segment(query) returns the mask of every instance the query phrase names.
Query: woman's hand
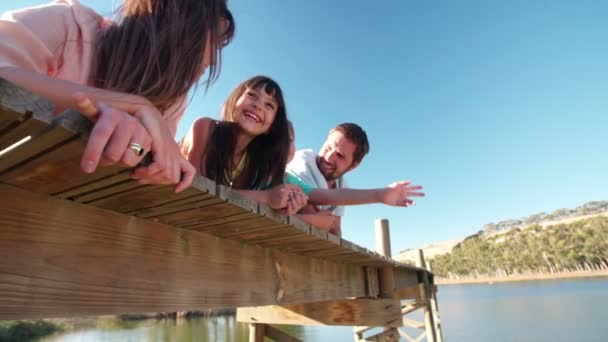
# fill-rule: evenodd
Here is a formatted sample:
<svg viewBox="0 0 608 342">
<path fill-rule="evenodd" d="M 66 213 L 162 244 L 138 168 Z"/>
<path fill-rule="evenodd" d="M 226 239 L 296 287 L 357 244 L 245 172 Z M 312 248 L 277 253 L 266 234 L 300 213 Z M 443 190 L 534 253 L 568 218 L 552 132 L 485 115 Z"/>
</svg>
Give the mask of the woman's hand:
<svg viewBox="0 0 608 342">
<path fill-rule="evenodd" d="M 179 192 L 187 188 L 192 182 L 196 172 L 195 168 L 181 155 L 179 148 L 166 126 L 160 113 L 152 105 L 143 105 L 134 113 L 127 113 L 101 103 L 94 104 L 85 94 L 78 93 L 73 96 L 77 109 L 95 123 L 88 145 L 82 160 L 82 165 L 84 172 L 93 172 L 99 163 L 103 153 L 104 164 L 120 163 L 132 167 L 138 164 L 146 152 L 150 151 L 153 156 L 153 161 L 150 165 L 139 167 L 133 171 L 132 177 L 138 180 L 140 184 L 177 184 L 175 191 Z"/>
<path fill-rule="evenodd" d="M 153 162 L 149 165 L 145 167 L 140 167 L 133 171 L 132 177 L 139 180 L 140 184 L 177 184 L 174 192 L 179 192 L 190 186 L 196 173 L 195 167 L 183 157 L 177 144 L 165 123 L 159 111 L 155 108 L 151 106 L 143 106 L 133 115 L 140 120 L 149 133 L 152 138 L 151 152 L 153 153 Z"/>
<path fill-rule="evenodd" d="M 144 151 L 150 151 L 151 137 L 141 123 L 133 116 L 100 102 L 95 105 L 85 94 L 78 93 L 73 96 L 75 108 L 94 123 L 91 133 L 81 160 L 81 168 L 88 173 L 94 172 L 98 165 L 107 165 L 118 164 L 134 168 L 144 157 Z"/>
</svg>

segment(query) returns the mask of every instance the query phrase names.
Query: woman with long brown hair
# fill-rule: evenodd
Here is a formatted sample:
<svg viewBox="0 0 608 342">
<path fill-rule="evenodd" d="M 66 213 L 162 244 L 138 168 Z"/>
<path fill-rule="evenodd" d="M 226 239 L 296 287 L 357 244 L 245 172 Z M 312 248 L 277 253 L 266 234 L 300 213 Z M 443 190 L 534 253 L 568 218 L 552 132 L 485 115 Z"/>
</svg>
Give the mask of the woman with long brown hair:
<svg viewBox="0 0 608 342">
<path fill-rule="evenodd" d="M 226 185 L 238 190 L 242 194 L 274 208 L 283 210 L 289 215 L 294 214 L 307 203 L 307 198 L 298 186 L 284 184 L 284 175 L 290 147 L 286 106 L 280 86 L 273 80 L 265 76 L 255 76 L 243 82 L 236 87 L 224 103 L 219 121 L 203 117 L 194 123 L 186 136 L 180 143 L 182 153 L 197 169 L 198 173 L 211 179 L 220 184 Z"/>
<path fill-rule="evenodd" d="M 51 100 L 59 112 L 69 107 L 75 107 L 95 123 L 82 160 L 82 167 L 85 172 L 93 172 L 100 161 L 135 166 L 147 151 L 152 151 L 154 161 L 150 166 L 134 170 L 133 176 L 143 183 L 178 184 L 176 192 L 190 185 L 196 169 L 182 157 L 174 138 L 178 122 L 184 111 L 189 90 L 195 87 L 200 77 L 207 71 L 207 86 L 217 78 L 221 63 L 220 50 L 231 41 L 234 33 L 234 22 L 224 0 L 125 0 L 115 21 L 105 18 L 74 0 L 58 0 L 50 4 L 5 13 L 0 21 L 0 77 L 22 86 Z"/>
</svg>

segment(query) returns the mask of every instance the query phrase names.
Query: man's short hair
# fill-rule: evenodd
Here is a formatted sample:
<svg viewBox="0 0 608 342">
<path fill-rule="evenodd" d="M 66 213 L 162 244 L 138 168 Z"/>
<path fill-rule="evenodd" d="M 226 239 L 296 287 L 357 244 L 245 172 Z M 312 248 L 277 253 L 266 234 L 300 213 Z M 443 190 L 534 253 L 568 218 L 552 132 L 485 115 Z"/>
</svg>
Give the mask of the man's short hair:
<svg viewBox="0 0 608 342">
<path fill-rule="evenodd" d="M 355 144 L 356 148 L 353 155 L 353 165 L 360 163 L 364 156 L 368 153 L 370 148 L 366 132 L 358 125 L 353 123 L 343 123 L 331 129 L 330 134 L 336 131 L 340 132 L 350 141 Z"/>
</svg>

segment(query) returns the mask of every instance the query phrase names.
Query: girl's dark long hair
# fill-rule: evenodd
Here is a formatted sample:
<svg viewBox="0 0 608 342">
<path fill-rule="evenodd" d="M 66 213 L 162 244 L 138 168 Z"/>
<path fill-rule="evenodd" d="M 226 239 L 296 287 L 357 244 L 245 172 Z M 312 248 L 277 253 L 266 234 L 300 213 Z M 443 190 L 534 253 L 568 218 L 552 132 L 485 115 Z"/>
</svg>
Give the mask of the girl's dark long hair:
<svg viewBox="0 0 608 342">
<path fill-rule="evenodd" d="M 206 50 L 211 49 L 208 71 L 207 87 L 218 77 L 221 66 L 221 49 L 229 43 L 233 37 L 235 29 L 233 17 L 226 5 L 226 0 L 126 0 L 121 9 L 121 16 L 117 23 L 102 31 L 98 38 L 92 72 L 92 81 L 95 87 L 143 96 L 150 101 L 162 112 L 187 96 L 189 90 L 196 85 L 203 72 L 203 60 Z"/>
<path fill-rule="evenodd" d="M 261 89 L 274 98 L 278 105 L 274 120 L 268 132 L 255 137 L 247 147 L 247 161 L 243 172 L 232 186 L 242 189 L 260 189 L 284 183 L 283 182 L 289 149 L 289 141 L 287 112 L 281 88 L 274 80 L 265 76 L 255 76 L 238 85 L 227 99 L 222 109 L 221 121 L 216 125 L 206 152 L 205 165 L 201 165 L 201 170 L 205 170 L 205 175 L 217 183 L 227 185 L 228 181 L 224 175 L 235 167 L 232 162 L 236 146 L 236 137 L 240 128 L 234 121 L 236 103 L 240 96 L 248 89 Z"/>
</svg>

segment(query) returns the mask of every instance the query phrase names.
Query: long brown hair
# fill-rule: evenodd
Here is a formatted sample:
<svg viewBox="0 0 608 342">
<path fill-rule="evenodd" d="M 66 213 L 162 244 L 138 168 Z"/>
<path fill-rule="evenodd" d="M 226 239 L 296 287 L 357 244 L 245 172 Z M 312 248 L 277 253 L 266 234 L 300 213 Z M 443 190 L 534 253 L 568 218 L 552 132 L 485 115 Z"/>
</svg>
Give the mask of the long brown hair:
<svg viewBox="0 0 608 342">
<path fill-rule="evenodd" d="M 205 171 L 205 175 L 217 183 L 226 185 L 228 180 L 224 176 L 226 172 L 230 172 L 233 168 L 233 156 L 235 152 L 237 135 L 240 128 L 234 121 L 235 107 L 239 97 L 249 89 L 262 89 L 276 100 L 278 105 L 273 123 L 266 133 L 256 136 L 247 147 L 247 153 L 248 157 L 243 172 L 237 180 L 235 187 L 245 189 L 260 189 L 283 183 L 284 176 L 289 150 L 289 139 L 286 107 L 281 88 L 274 80 L 265 76 L 255 76 L 238 85 L 226 100 L 222 109 L 221 119 L 214 128 L 206 153 L 205 165 L 201 165 L 200 169 Z"/>
<path fill-rule="evenodd" d="M 221 57 L 220 50 L 230 42 L 233 37 L 235 29 L 233 17 L 226 5 L 226 0 L 126 0 L 121 9 L 121 17 L 117 23 L 102 31 L 98 38 L 95 58 L 96 62 L 93 67 L 93 84 L 100 88 L 143 96 L 149 100 L 162 112 L 184 98 L 202 75 L 203 59 L 207 47 L 211 47 L 211 56 L 206 85 L 210 84 L 218 77 L 221 66 Z M 220 32 L 222 25 L 226 27 Z"/>
</svg>

